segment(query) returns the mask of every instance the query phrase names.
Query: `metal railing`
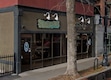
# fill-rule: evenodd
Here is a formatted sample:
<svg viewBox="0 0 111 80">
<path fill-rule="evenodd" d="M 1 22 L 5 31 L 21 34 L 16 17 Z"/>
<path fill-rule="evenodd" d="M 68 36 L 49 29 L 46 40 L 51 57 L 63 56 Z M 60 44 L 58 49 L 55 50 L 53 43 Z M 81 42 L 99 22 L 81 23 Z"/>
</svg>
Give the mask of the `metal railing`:
<svg viewBox="0 0 111 80">
<path fill-rule="evenodd" d="M 3 76 L 8 75 L 13 73 L 14 67 L 14 55 L 0 55 L 0 77 Z"/>
<path fill-rule="evenodd" d="M 98 58 L 95 58 L 94 61 L 94 70 L 98 69 L 99 66 L 98 61 L 99 61 Z"/>
</svg>

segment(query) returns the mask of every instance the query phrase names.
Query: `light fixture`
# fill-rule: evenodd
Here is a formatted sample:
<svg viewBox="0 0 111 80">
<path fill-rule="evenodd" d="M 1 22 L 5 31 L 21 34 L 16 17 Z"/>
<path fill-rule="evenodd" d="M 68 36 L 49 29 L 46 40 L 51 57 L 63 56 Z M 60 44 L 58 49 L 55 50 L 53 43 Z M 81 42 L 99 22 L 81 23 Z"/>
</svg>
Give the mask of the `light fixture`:
<svg viewBox="0 0 111 80">
<path fill-rule="evenodd" d="M 54 17 L 55 20 L 58 20 L 58 16 L 59 17 L 57 13 L 55 13 L 51 16 Z"/>
<path fill-rule="evenodd" d="M 47 12 L 43 15 L 45 16 L 47 20 L 50 20 L 50 14 L 51 13 Z"/>
<path fill-rule="evenodd" d="M 77 19 L 81 21 L 80 22 L 84 23 L 84 19 L 82 15 L 80 18 Z"/>
<path fill-rule="evenodd" d="M 85 23 L 90 24 L 90 18 L 88 18 L 84 20 L 87 22 Z"/>
</svg>

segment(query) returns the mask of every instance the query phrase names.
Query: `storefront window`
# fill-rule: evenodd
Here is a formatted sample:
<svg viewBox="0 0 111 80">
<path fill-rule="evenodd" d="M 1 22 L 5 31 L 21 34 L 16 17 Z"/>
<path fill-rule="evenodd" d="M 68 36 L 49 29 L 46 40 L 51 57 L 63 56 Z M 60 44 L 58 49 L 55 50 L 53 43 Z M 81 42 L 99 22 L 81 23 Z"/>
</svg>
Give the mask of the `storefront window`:
<svg viewBox="0 0 111 80">
<path fill-rule="evenodd" d="M 53 37 L 53 57 L 60 56 L 60 35 L 58 34 L 54 34 Z"/>
<path fill-rule="evenodd" d="M 43 58 L 51 58 L 52 54 L 51 56 L 51 34 L 43 34 Z"/>
<path fill-rule="evenodd" d="M 91 57 L 92 53 L 92 40 L 90 34 L 79 34 L 77 37 L 77 58 L 79 59 L 88 58 L 86 57 Z"/>
<path fill-rule="evenodd" d="M 29 53 L 29 57 L 27 59 L 30 63 L 28 64 L 29 68 L 27 69 L 32 69 L 44 67 L 53 65 L 58 64 L 65 62 L 66 62 L 66 56 L 67 58 L 66 51 L 67 51 L 66 48 L 66 41 L 65 34 L 60 34 L 44 33 L 38 33 L 34 34 L 30 34 L 33 36 L 29 38 L 30 40 L 30 46 L 31 52 Z M 25 54 L 27 53 L 23 53 L 21 54 Z M 22 66 L 24 65 L 26 64 L 22 64 Z M 22 48 L 21 51 L 22 53 Z"/>
</svg>

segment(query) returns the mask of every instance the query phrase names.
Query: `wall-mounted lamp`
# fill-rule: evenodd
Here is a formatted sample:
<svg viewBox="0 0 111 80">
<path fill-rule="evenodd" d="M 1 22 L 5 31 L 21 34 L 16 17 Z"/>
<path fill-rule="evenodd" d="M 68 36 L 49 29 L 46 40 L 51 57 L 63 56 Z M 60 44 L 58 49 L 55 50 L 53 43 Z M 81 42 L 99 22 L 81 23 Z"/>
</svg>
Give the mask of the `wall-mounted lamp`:
<svg viewBox="0 0 111 80">
<path fill-rule="evenodd" d="M 80 18 L 77 19 L 81 21 L 80 22 L 84 23 L 84 19 L 82 15 Z"/>
<path fill-rule="evenodd" d="M 91 22 L 90 18 L 85 17 L 85 18 L 82 16 L 78 18 L 79 22 L 79 23 L 83 29 L 84 31 L 86 29 L 87 25 L 89 25 Z"/>
<path fill-rule="evenodd" d="M 47 20 L 50 20 L 52 16 L 54 19 L 54 20 L 58 20 L 59 19 L 59 15 L 56 13 L 54 13 L 51 17 L 51 13 L 47 12 L 43 15 L 45 16 Z"/>
<path fill-rule="evenodd" d="M 85 19 L 85 22 L 88 24 L 90 24 L 90 18 L 86 18 L 88 19 Z"/>
<path fill-rule="evenodd" d="M 58 20 L 58 16 L 59 17 L 57 13 L 55 13 L 51 16 L 54 17 L 55 20 Z"/>
<path fill-rule="evenodd" d="M 43 15 L 45 16 L 47 20 L 50 20 L 50 14 L 51 13 L 47 12 Z"/>
<path fill-rule="evenodd" d="M 90 18 L 86 18 L 86 19 L 82 16 L 79 18 L 78 19 L 79 21 L 84 24 L 90 24 L 91 23 Z"/>
</svg>

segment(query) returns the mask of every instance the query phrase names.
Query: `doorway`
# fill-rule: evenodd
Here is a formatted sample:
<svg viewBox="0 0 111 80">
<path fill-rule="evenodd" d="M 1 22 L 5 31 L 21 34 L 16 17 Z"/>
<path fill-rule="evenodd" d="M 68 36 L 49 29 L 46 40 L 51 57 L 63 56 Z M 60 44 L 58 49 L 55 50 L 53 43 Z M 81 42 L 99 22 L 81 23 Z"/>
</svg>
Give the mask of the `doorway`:
<svg viewBox="0 0 111 80">
<path fill-rule="evenodd" d="M 92 57 L 92 35 L 90 34 L 85 33 L 81 33 L 77 35 L 77 59 L 82 59 L 90 57 Z"/>
<path fill-rule="evenodd" d="M 27 70 L 31 69 L 31 47 L 32 35 L 30 34 L 22 34 L 21 37 L 21 71 L 24 72 L 22 71 L 27 71 Z"/>
</svg>

